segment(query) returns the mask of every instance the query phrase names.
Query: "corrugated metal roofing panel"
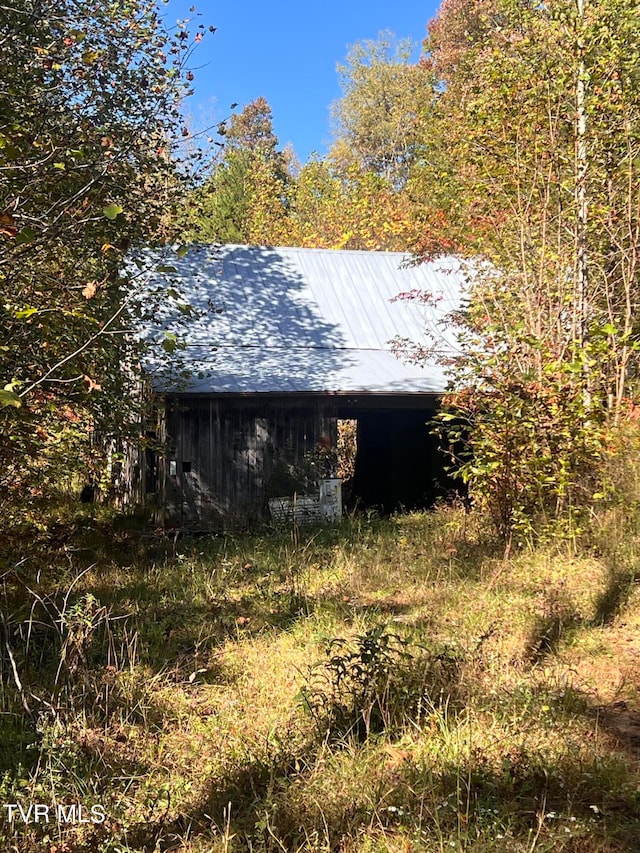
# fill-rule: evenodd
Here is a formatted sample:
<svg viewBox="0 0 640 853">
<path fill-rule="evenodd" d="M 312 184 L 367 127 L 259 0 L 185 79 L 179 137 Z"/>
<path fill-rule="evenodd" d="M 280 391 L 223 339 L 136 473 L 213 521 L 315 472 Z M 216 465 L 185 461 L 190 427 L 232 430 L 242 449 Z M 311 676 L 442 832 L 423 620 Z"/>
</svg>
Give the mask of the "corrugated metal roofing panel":
<svg viewBox="0 0 640 853">
<path fill-rule="evenodd" d="M 456 258 L 445 258 L 417 266 L 408 266 L 409 257 L 400 253 L 235 246 L 195 246 L 183 258 L 163 256 L 162 264 L 170 263 L 178 271 L 170 276 L 185 297 L 202 314 L 189 325 L 185 358 L 202 375 L 190 378 L 182 389 L 188 393 L 368 392 L 387 393 L 441 393 L 447 384 L 442 368 L 435 363 L 418 366 L 404 364 L 391 353 L 391 340 L 397 336 L 421 342 L 426 327 L 438 337 L 442 350 L 451 350 L 455 344 L 454 335 L 440 325 L 445 314 L 459 306 L 466 276 Z M 395 299 L 400 293 L 429 291 L 435 299 L 430 303 Z M 175 329 L 170 315 L 162 319 L 165 330 Z"/>
</svg>

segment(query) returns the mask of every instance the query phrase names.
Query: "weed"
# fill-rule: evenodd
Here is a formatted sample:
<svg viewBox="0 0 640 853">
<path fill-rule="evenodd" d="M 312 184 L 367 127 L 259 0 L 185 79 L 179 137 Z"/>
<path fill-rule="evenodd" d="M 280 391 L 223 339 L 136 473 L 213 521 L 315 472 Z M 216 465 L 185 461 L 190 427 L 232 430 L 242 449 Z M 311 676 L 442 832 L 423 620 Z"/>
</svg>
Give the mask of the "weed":
<svg viewBox="0 0 640 853">
<path fill-rule="evenodd" d="M 391 632 L 382 624 L 373 627 L 349 640 L 338 638 L 330 640 L 325 651 L 326 659 L 311 667 L 307 683 L 301 693 L 303 705 L 311 714 L 321 732 L 341 737 L 354 734 L 361 739 L 383 732 L 392 733 L 411 722 L 419 726 L 425 713 L 451 699 L 455 691 L 460 662 L 451 650 L 435 652 Z"/>
</svg>

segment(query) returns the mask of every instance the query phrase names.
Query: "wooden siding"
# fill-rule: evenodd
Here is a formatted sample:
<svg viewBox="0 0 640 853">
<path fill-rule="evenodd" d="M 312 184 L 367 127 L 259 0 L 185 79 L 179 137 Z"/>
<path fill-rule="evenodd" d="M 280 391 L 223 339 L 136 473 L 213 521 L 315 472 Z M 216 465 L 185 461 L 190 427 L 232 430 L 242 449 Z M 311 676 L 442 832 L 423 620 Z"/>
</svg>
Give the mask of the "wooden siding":
<svg viewBox="0 0 640 853">
<path fill-rule="evenodd" d="M 287 404 L 237 400 L 179 398 L 170 401 L 167 407 L 165 433 L 168 451 L 165 461 L 163 504 L 165 508 L 164 521 L 210 528 L 222 520 L 231 518 L 256 519 L 265 516 L 268 498 L 297 491 L 291 471 L 305 469 L 319 447 L 328 441 L 335 447 L 336 421 L 330 406 L 323 402 L 306 400 Z"/>
</svg>

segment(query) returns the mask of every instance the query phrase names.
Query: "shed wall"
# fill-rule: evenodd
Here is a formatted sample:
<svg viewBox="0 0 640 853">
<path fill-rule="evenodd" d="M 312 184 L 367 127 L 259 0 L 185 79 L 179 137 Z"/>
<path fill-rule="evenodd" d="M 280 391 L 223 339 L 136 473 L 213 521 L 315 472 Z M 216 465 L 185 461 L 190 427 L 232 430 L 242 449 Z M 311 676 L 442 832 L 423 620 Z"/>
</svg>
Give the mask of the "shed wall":
<svg viewBox="0 0 640 853">
<path fill-rule="evenodd" d="M 204 398 L 184 398 L 171 400 L 166 413 L 166 441 L 168 449 L 162 502 L 166 515 L 164 520 L 210 528 L 225 518 L 236 517 L 249 520 L 261 518 L 266 512 L 268 498 L 304 491 L 304 476 L 318 459 L 319 450 L 328 444 L 335 445 L 336 422 L 330 407 L 320 401 L 289 401 L 285 404 Z"/>
</svg>

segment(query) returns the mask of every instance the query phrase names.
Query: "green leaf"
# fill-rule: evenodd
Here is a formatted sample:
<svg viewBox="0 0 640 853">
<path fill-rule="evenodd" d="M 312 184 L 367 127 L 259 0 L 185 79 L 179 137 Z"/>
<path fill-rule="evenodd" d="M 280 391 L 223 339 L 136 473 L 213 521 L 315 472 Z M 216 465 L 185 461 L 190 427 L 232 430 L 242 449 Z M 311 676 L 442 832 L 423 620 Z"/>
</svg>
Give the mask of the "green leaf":
<svg viewBox="0 0 640 853">
<path fill-rule="evenodd" d="M 165 339 L 163 340 L 161 345 L 164 351 L 168 353 L 174 353 L 178 345 L 177 338 L 177 334 L 169 332 L 165 332 Z"/>
<path fill-rule="evenodd" d="M 115 220 L 119 214 L 123 213 L 123 208 L 116 203 L 111 203 L 103 208 L 103 212 L 104 216 L 110 220 Z"/>
<path fill-rule="evenodd" d="M 0 390 L 0 407 L 11 407 L 20 408 L 22 405 L 22 400 L 14 391 L 3 389 L 5 390 Z"/>
<path fill-rule="evenodd" d="M 20 309 L 14 310 L 13 314 L 16 319 L 27 319 L 38 312 L 37 308 L 30 306 Z"/>
<path fill-rule="evenodd" d="M 16 235 L 15 240 L 16 245 L 28 244 L 32 242 L 35 238 L 35 233 L 33 229 L 27 226 Z"/>
<path fill-rule="evenodd" d="M 20 156 L 20 150 L 12 142 L 10 138 L 1 133 L 0 134 L 0 150 L 2 153 L 2 159 L 6 161 L 16 159 Z"/>
<path fill-rule="evenodd" d="M 188 246 L 183 245 L 178 247 L 176 254 L 177 254 L 178 258 L 183 258 L 187 255 L 189 250 Z"/>
<path fill-rule="evenodd" d="M 156 268 L 156 272 L 167 273 L 176 273 L 177 271 L 176 267 L 169 265 L 160 265 Z"/>
</svg>

